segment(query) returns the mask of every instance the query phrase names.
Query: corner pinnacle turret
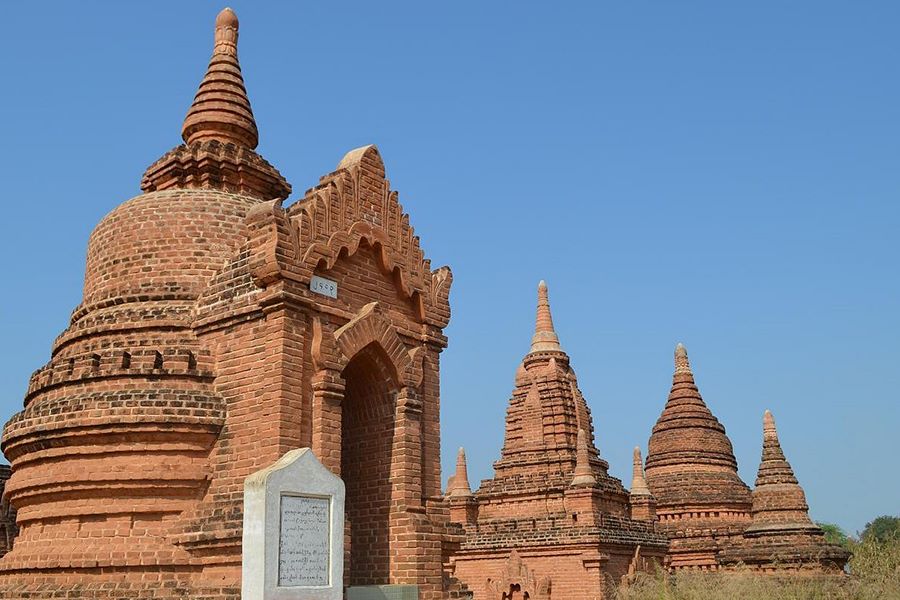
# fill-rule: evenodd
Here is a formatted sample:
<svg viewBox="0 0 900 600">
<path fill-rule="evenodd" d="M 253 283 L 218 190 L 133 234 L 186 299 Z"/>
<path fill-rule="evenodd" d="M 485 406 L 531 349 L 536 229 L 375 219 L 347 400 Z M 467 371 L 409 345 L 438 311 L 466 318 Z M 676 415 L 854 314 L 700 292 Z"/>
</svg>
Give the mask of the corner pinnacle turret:
<svg viewBox="0 0 900 600">
<path fill-rule="evenodd" d="M 645 496 L 651 494 L 646 482 L 644 475 L 643 463 L 640 448 L 636 446 L 633 451 L 633 473 L 630 494 L 636 496 Z"/>
<path fill-rule="evenodd" d="M 584 429 L 579 429 L 577 433 L 576 442 L 576 465 L 571 486 L 592 486 L 597 484 L 597 480 L 590 465 L 590 458 L 587 439 Z"/>
<path fill-rule="evenodd" d="M 183 124 L 182 136 L 186 144 L 212 139 L 253 149 L 258 145 L 258 131 L 245 87 L 238 59 L 237 47 L 239 22 L 235 13 L 230 8 L 226 8 L 216 17 L 213 54 L 207 70 Z"/>
<path fill-rule="evenodd" d="M 562 351 L 557 334 L 554 329 L 548 295 L 548 289 L 545 281 L 541 280 L 538 287 L 538 301 L 536 319 L 535 332 L 533 336 L 530 353 L 546 351 L 553 351 L 560 352 Z"/>
<path fill-rule="evenodd" d="M 463 446 L 458 451 L 455 476 L 454 475 L 448 488 L 447 494 L 452 497 L 468 497 L 472 496 L 472 491 L 468 480 L 466 456 Z"/>
</svg>

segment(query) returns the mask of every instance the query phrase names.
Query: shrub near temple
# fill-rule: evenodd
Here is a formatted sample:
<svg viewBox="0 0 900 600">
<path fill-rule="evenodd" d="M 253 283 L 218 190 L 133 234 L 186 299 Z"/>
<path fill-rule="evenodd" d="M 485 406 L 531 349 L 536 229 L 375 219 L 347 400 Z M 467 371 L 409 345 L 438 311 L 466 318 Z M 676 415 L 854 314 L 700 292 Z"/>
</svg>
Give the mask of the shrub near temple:
<svg viewBox="0 0 900 600">
<path fill-rule="evenodd" d="M 633 585 L 618 591 L 617 600 L 900 600 L 900 539 L 895 538 L 882 542 L 872 539 L 849 543 L 854 554 L 849 563 L 850 573 L 849 577 L 799 578 L 759 575 L 739 570 L 732 573 L 700 573 L 680 572 L 674 577 L 660 571 L 652 575 L 641 575 Z"/>
</svg>

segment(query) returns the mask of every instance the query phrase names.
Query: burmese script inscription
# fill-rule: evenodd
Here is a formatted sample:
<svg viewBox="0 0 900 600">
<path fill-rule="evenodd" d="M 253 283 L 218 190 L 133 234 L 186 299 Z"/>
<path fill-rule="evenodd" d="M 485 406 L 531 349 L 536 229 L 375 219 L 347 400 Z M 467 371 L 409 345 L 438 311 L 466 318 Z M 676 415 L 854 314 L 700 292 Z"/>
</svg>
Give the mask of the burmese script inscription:
<svg viewBox="0 0 900 600">
<path fill-rule="evenodd" d="M 330 559 L 330 499 L 305 496 L 281 495 L 278 585 L 282 587 L 312 587 L 329 585 Z"/>
</svg>

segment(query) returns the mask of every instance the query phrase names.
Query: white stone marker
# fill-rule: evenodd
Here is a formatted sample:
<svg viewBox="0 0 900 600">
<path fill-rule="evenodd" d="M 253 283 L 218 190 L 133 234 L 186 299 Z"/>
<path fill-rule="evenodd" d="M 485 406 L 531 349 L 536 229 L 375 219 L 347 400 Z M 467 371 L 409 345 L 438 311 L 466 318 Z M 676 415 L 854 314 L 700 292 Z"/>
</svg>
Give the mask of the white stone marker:
<svg viewBox="0 0 900 600">
<path fill-rule="evenodd" d="M 321 464 L 309 448 L 291 450 L 272 465 L 251 475 L 245 479 L 242 552 L 242 600 L 339 600 L 343 599 L 344 517 L 345 490 L 343 481 Z"/>
</svg>

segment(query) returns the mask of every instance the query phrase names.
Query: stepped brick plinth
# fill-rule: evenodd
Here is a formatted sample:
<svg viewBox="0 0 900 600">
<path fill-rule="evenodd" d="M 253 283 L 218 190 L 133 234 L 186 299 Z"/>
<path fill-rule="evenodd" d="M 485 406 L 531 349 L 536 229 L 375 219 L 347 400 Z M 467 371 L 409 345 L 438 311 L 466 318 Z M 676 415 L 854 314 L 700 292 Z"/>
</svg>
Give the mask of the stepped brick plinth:
<svg viewBox="0 0 900 600">
<path fill-rule="evenodd" d="M 378 148 L 367 146 L 348 152 L 335 168 L 287 209 L 281 205 L 292 189 L 279 172 L 256 152 L 259 136 L 237 58 L 238 19 L 229 8 L 216 18 L 213 55 L 182 129 L 183 143 L 149 166 L 141 182 L 143 193 L 112 210 L 90 236 L 82 302 L 53 346 L 50 362 L 32 375 L 22 409 L 5 426 L 1 445 L 13 468 L 4 495 L 17 516 L 19 531 L 12 549 L 0 561 L 0 598 L 11 600 L 85 599 L 240 600 L 243 479 L 297 447 L 311 447 L 318 458 L 345 481 L 347 536 L 344 574 L 348 585 L 417 584 L 422 600 L 445 599 L 441 559 L 456 539 L 440 489 L 439 354 L 448 343 L 450 269 L 432 269 L 388 179 Z M 311 285 L 314 275 L 334 283 L 327 291 Z"/>
<path fill-rule="evenodd" d="M 661 529 L 669 536 L 671 543 L 668 559 L 669 566 L 674 569 L 688 568 L 713 570 L 718 568 L 717 553 L 732 538 L 739 537 L 750 521 L 751 497 L 749 487 L 739 478 L 732 446 L 723 426 L 711 412 L 700 395 L 684 346 L 680 344 L 675 349 L 675 370 L 672 387 L 665 407 L 652 431 L 646 464 L 646 481 L 656 501 L 656 511 Z"/>
<path fill-rule="evenodd" d="M 720 558 L 724 564 L 732 565 L 741 564 L 762 571 L 777 573 L 794 570 L 816 573 L 821 572 L 842 573 L 850 552 L 825 540 L 823 530 L 810 519 L 805 494 L 782 450 L 773 416 L 768 410 L 764 413 L 762 457 L 752 497 L 752 521 L 743 533 L 743 539 L 732 548 L 726 548 Z"/>
<path fill-rule="evenodd" d="M 460 467 L 447 490 L 452 518 L 464 527 L 464 540 L 449 559 L 453 575 L 475 593 L 475 598 L 499 599 L 517 585 L 522 597 L 579 600 L 606 598 L 609 586 L 616 585 L 628 570 L 639 544 L 645 557 L 661 562 L 667 545 L 665 537 L 658 533 L 652 520 L 639 520 L 630 518 L 629 495 L 619 480 L 608 474 L 608 465 L 596 449 L 591 413 L 580 391 L 568 355 L 563 351 L 553 325 L 546 283 L 539 283 L 536 326 L 530 350 L 517 370 L 514 390 L 507 409 L 505 437 L 500 459 L 494 463 L 494 477 L 482 482 L 480 488 L 470 496 Z"/>
</svg>

